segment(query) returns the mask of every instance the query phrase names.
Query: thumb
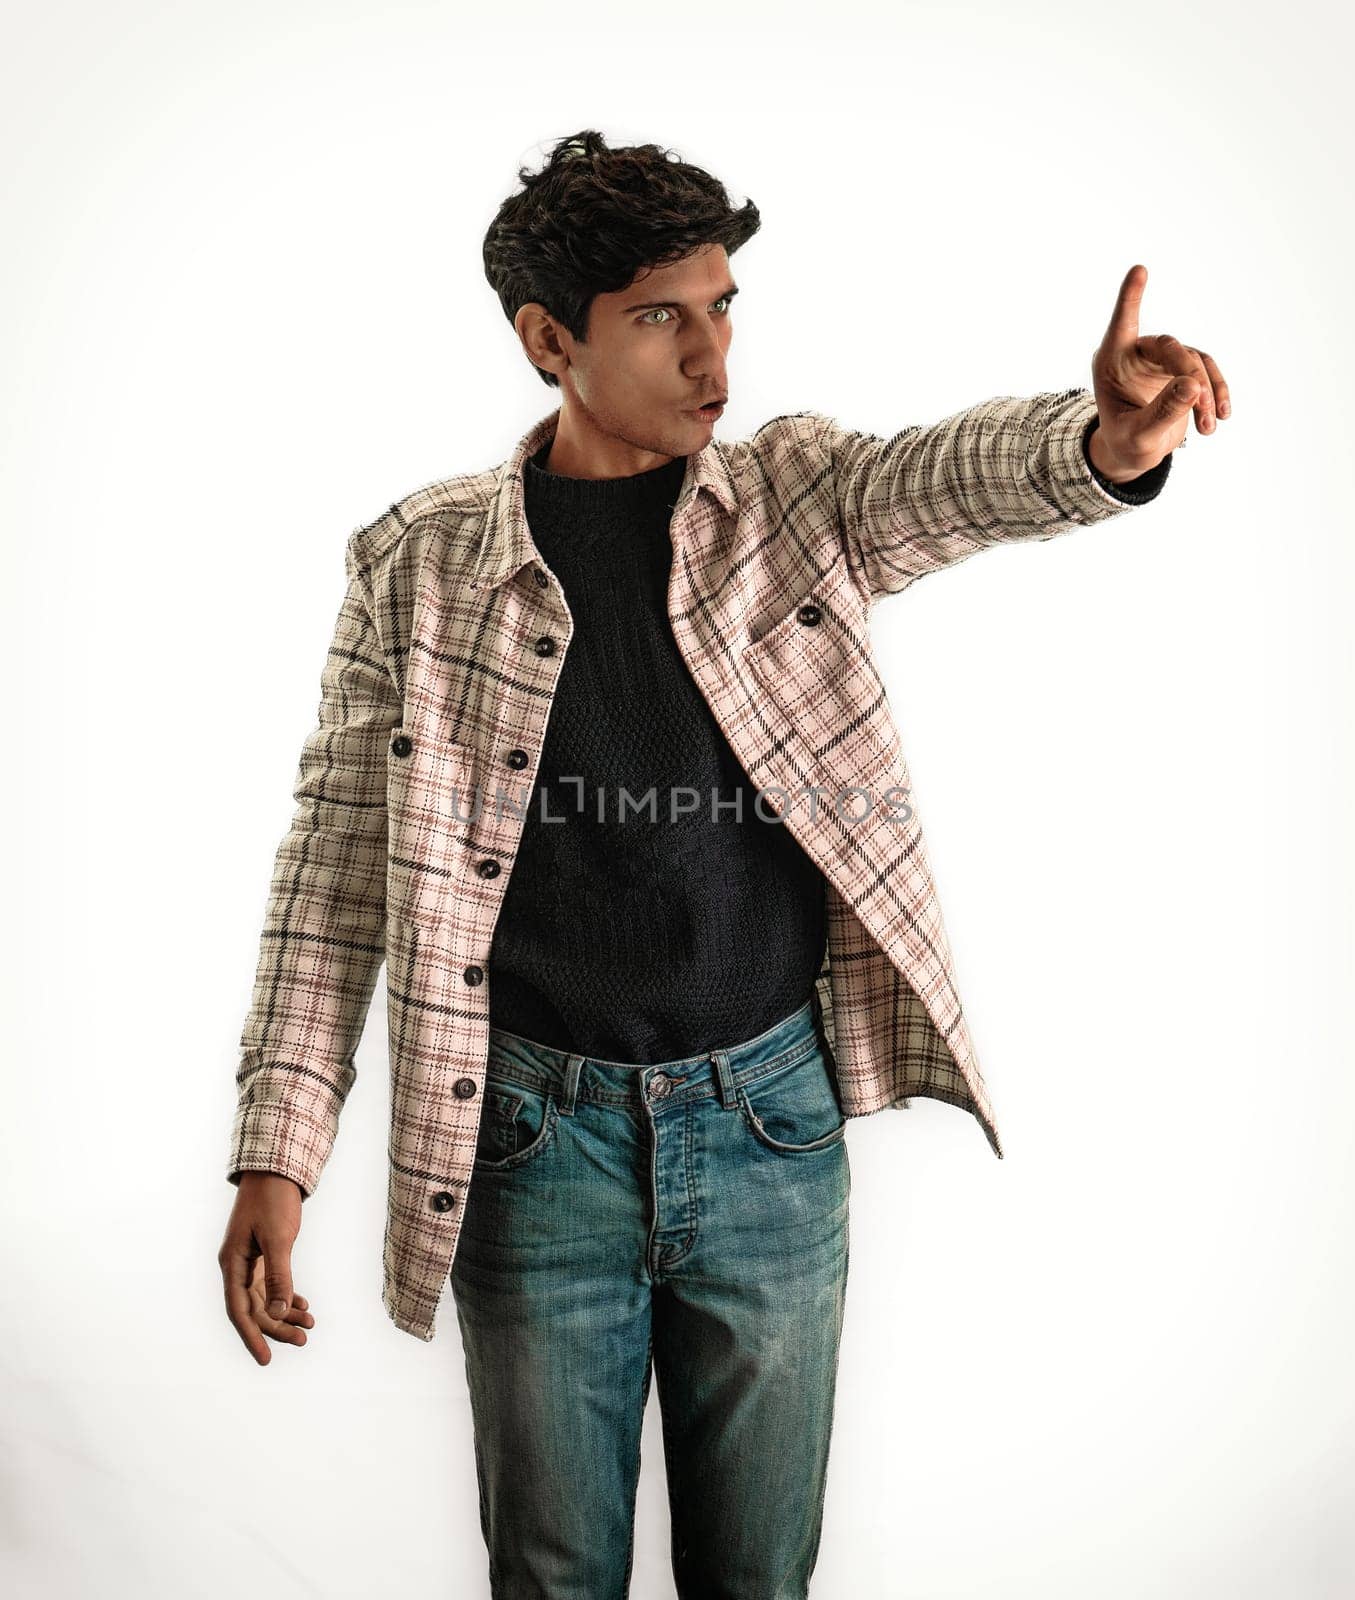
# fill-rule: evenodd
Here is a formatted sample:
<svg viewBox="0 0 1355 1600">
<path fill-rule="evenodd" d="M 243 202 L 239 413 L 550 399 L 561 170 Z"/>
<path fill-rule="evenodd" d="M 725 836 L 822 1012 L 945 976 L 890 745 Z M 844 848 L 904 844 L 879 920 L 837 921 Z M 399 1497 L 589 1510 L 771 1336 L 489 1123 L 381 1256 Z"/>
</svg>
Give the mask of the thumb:
<svg viewBox="0 0 1355 1600">
<path fill-rule="evenodd" d="M 1199 385 L 1197 380 L 1187 377 L 1180 377 L 1166 387 L 1159 399 L 1159 408 L 1162 421 L 1167 422 L 1178 419 L 1181 414 L 1191 408 L 1198 397 Z"/>
<path fill-rule="evenodd" d="M 283 1243 L 265 1244 L 265 1291 L 267 1312 L 271 1317 L 281 1318 L 292 1304 L 293 1294 L 290 1261 L 290 1247 Z"/>
</svg>

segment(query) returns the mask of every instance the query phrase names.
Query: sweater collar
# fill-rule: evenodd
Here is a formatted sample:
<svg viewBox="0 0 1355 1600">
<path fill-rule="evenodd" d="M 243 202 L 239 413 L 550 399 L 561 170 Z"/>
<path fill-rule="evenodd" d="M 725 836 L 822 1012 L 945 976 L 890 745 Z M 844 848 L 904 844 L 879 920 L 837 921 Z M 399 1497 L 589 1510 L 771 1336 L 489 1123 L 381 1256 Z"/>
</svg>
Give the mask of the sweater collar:
<svg viewBox="0 0 1355 1600">
<path fill-rule="evenodd" d="M 527 462 L 555 433 L 562 409 L 558 407 L 535 423 L 521 438 L 500 470 L 488 507 L 469 587 L 478 591 L 502 584 L 538 555 L 526 523 L 524 480 Z M 723 446 L 712 438 L 699 452 L 686 457 L 686 466 L 673 510 L 674 521 L 682 517 L 703 488 L 712 494 L 727 513 L 739 506 L 733 475 Z"/>
<path fill-rule="evenodd" d="M 591 525 L 649 520 L 666 511 L 668 521 L 685 477 L 685 457 L 674 457 L 661 466 L 625 476 L 596 479 L 576 477 L 550 471 L 543 461 L 549 449 L 549 442 L 524 459 L 524 505 L 544 517 Z"/>
</svg>

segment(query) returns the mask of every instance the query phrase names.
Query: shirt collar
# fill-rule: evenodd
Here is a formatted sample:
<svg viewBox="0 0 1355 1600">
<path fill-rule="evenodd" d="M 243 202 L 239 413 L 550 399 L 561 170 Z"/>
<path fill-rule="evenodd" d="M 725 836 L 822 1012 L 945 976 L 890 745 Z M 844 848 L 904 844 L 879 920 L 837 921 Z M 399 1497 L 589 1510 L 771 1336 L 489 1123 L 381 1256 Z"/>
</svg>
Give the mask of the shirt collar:
<svg viewBox="0 0 1355 1600">
<path fill-rule="evenodd" d="M 525 519 L 523 479 L 526 461 L 555 434 L 561 412 L 559 406 L 525 433 L 501 468 L 486 518 L 469 587 L 477 591 L 497 586 L 514 575 L 528 562 L 539 558 Z M 700 451 L 687 457 L 687 465 L 674 509 L 674 519 L 685 511 L 703 487 L 712 493 L 726 512 L 734 512 L 738 503 L 732 473 L 722 446 L 712 438 Z"/>
</svg>

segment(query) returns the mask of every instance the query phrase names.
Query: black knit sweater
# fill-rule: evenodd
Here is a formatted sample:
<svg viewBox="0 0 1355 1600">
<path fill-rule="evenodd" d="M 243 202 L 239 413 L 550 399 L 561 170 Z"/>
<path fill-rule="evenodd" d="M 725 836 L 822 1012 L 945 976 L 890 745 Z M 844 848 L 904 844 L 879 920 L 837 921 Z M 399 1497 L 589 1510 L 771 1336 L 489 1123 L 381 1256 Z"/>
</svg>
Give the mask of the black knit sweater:
<svg viewBox="0 0 1355 1600">
<path fill-rule="evenodd" d="M 524 466 L 525 512 L 536 549 L 562 586 L 575 625 L 548 719 L 537 779 L 488 958 L 491 1025 L 557 1048 L 605 1060 L 650 1064 L 741 1042 L 766 1030 L 811 996 L 825 941 L 824 881 L 818 869 L 767 805 L 755 810 L 756 788 L 736 758 L 678 650 L 667 615 L 671 515 L 685 473 L 685 457 L 629 477 L 580 480 L 545 470 L 550 441 Z"/>
</svg>

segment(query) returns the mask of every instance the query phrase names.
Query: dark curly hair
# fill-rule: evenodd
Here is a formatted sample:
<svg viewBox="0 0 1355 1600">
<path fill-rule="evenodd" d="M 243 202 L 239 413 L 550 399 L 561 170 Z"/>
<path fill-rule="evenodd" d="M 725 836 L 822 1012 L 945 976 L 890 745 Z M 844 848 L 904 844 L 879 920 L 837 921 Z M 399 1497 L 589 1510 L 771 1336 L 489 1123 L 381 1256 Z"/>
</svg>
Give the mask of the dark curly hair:
<svg viewBox="0 0 1355 1600">
<path fill-rule="evenodd" d="M 760 214 L 751 200 L 735 210 L 723 185 L 701 168 L 685 163 L 655 143 L 609 149 L 599 131 L 587 129 L 557 142 L 539 174 L 520 167 L 517 175 L 524 188 L 504 201 L 485 235 L 483 250 L 485 274 L 511 324 L 524 303 L 539 302 L 579 343 L 585 343 L 590 306 L 594 296 L 627 288 L 640 270 L 679 260 L 708 244 L 720 244 L 730 256 L 760 228 Z M 557 376 L 531 363 L 543 383 L 558 388 Z"/>
</svg>

